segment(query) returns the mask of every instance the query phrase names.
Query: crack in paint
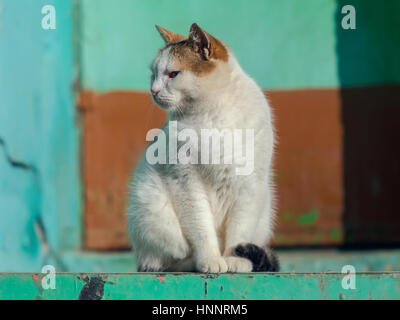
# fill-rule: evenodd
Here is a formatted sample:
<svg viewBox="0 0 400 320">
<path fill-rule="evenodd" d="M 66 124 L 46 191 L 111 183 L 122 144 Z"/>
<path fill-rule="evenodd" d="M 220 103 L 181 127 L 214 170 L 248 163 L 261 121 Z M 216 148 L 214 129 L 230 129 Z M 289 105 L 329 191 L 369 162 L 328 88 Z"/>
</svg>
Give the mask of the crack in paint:
<svg viewBox="0 0 400 320">
<path fill-rule="evenodd" d="M 57 268 L 61 271 L 65 271 L 66 269 L 58 256 L 54 252 L 51 248 L 51 246 L 48 239 L 46 230 L 43 222 L 41 209 L 39 204 L 39 208 L 36 208 L 34 226 L 37 237 L 40 239 L 44 254 L 43 261 L 43 265 L 45 265 L 47 260 L 52 257 L 53 257 L 57 265 Z M 39 197 L 41 197 L 41 183 L 40 172 L 34 165 L 26 163 L 16 159 L 10 155 L 7 145 L 4 139 L 0 136 L 0 146 L 3 150 L 5 158 L 9 165 L 14 168 L 23 170 L 31 172 L 34 176 L 35 188 Z"/>
<path fill-rule="evenodd" d="M 9 153 L 5 142 L 3 138 L 0 137 L 0 146 L 2 146 L 4 152 L 5 158 L 9 164 L 13 167 L 25 170 L 32 171 L 36 177 L 38 175 L 38 171 L 37 168 L 30 164 L 27 164 L 23 162 L 16 160 L 12 157 L 11 157 Z"/>
</svg>

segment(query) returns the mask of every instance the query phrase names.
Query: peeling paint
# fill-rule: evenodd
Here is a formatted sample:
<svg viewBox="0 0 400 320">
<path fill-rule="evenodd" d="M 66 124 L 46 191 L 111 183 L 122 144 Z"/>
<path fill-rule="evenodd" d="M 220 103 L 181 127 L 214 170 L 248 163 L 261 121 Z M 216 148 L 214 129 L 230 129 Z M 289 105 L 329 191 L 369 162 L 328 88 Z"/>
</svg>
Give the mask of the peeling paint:
<svg viewBox="0 0 400 320">
<path fill-rule="evenodd" d="M 344 274 L 338 273 L 272 273 L 268 274 L 258 273 L 249 278 L 247 274 L 224 274 L 212 279 L 205 279 L 201 274 L 189 273 L 183 273 L 172 276 L 165 275 L 165 280 L 162 286 L 154 275 L 134 273 L 77 275 L 72 273 L 57 273 L 57 290 L 43 290 L 39 280 L 41 275 L 36 273 L 27 274 L 15 273 L 0 273 L 0 300 L 37 299 L 45 300 L 54 299 L 65 299 L 98 300 L 106 298 L 111 300 L 130 299 L 187 299 L 191 300 L 210 299 L 302 299 L 332 299 L 336 300 L 343 299 L 400 299 L 400 272 L 384 272 L 382 273 L 357 273 L 357 290 L 347 290 L 345 293 L 340 285 Z M 108 279 L 115 279 L 114 285 L 108 285 Z M 13 290 L 5 290 L 1 288 L 13 288 Z"/>
<path fill-rule="evenodd" d="M 213 273 L 207 273 L 205 274 L 201 274 L 201 277 L 205 279 L 214 279 L 219 277 L 220 275 L 221 274 Z"/>
<path fill-rule="evenodd" d="M 281 215 L 282 220 L 285 221 L 291 221 L 303 226 L 312 225 L 317 221 L 319 215 L 319 211 L 317 210 L 313 210 L 309 212 L 301 215 L 300 215 L 288 212 L 283 212 Z"/>
<path fill-rule="evenodd" d="M 336 240 L 340 239 L 341 235 L 341 231 L 339 229 L 335 229 L 331 231 L 330 237 L 335 240 Z"/>
<path fill-rule="evenodd" d="M 298 220 L 297 220 L 300 225 L 310 225 L 314 224 L 317 220 L 319 215 L 319 212 L 316 210 L 314 210 L 298 218 Z"/>
<path fill-rule="evenodd" d="M 167 275 L 160 275 L 158 276 L 155 277 L 161 282 L 159 283 L 164 283 L 166 276 Z"/>
<path fill-rule="evenodd" d="M 94 276 L 90 278 L 88 276 L 84 275 L 82 278 L 86 283 L 84 287 L 82 289 L 79 296 L 79 300 L 101 300 L 103 297 L 104 293 L 104 289 L 105 279 L 101 277 L 97 276 Z"/>
</svg>

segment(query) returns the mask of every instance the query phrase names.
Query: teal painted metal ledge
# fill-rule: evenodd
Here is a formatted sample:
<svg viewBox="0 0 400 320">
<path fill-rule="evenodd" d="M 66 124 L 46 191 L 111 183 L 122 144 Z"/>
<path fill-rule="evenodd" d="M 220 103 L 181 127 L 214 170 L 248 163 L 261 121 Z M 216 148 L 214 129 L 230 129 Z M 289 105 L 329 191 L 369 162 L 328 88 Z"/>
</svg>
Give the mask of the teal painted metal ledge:
<svg viewBox="0 0 400 320">
<path fill-rule="evenodd" d="M 51 282 L 48 274 L 32 273 L 0 273 L 0 300 L 19 299 L 51 300 L 58 299 L 86 300 L 90 299 L 94 300 L 157 299 L 179 300 L 248 299 L 262 300 L 267 299 L 314 299 L 318 300 L 325 299 L 339 300 L 358 299 L 364 300 L 369 299 L 400 299 L 400 272 L 381 272 L 377 273 L 356 273 L 355 278 L 355 289 L 345 289 L 342 284 L 345 274 L 337 273 L 268 273 L 226 274 L 216 275 L 193 273 L 165 273 L 155 274 L 133 273 L 111 273 L 107 274 L 91 273 L 55 273 L 55 288 L 51 289 Z M 45 290 L 44 283 L 50 286 Z"/>
</svg>

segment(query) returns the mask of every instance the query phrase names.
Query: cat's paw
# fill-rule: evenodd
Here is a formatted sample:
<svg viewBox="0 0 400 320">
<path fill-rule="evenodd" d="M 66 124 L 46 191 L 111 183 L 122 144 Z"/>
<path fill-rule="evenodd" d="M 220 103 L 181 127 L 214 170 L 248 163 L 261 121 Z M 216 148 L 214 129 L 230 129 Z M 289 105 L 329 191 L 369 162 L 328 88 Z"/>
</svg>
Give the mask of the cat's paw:
<svg viewBox="0 0 400 320">
<path fill-rule="evenodd" d="M 208 258 L 198 261 L 197 265 L 197 269 L 199 272 L 210 273 L 225 273 L 228 271 L 228 267 L 224 257 L 209 257 Z"/>
<path fill-rule="evenodd" d="M 185 242 L 182 242 L 182 241 L 175 244 L 169 248 L 170 254 L 174 260 L 182 260 L 188 257 L 190 248 L 189 249 L 189 245 Z"/>
<path fill-rule="evenodd" d="M 251 261 L 247 259 L 243 258 L 230 256 L 231 257 L 225 257 L 226 262 L 228 267 L 228 272 L 239 273 L 247 273 L 252 271 L 253 267 Z"/>
</svg>

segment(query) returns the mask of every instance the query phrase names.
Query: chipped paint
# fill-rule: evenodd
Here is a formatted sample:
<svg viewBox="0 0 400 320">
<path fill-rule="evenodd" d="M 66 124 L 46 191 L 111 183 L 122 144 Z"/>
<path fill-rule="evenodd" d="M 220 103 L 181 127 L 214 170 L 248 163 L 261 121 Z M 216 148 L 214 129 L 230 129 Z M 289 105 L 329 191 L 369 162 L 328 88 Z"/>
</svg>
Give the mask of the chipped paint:
<svg viewBox="0 0 400 320">
<path fill-rule="evenodd" d="M 38 282 L 33 278 L 36 274 L 8 273 L 0 274 L 0 300 L 7 299 L 39 299 L 43 300 L 56 299 L 79 299 L 92 300 L 107 299 L 111 300 L 128 299 L 190 299 L 324 299 L 376 299 L 400 299 L 400 272 L 384 272 L 380 273 L 357 273 L 357 287 L 353 290 L 344 290 L 341 285 L 343 274 L 339 273 L 286 273 L 224 274 L 214 277 L 207 277 L 203 274 L 193 273 L 178 273 L 146 274 L 142 273 L 100 274 L 89 274 L 85 275 L 70 273 L 63 273 L 57 274 L 57 288 L 53 290 L 38 290 Z M 164 282 L 158 281 L 158 277 L 162 278 Z M 13 288 L 13 290 L 7 290 L 3 288 Z M 112 283 L 106 279 L 113 279 Z"/>
<path fill-rule="evenodd" d="M 92 276 L 91 278 L 86 275 L 85 274 L 82 278 L 86 283 L 84 287 L 82 289 L 79 296 L 79 300 L 100 300 L 103 298 L 104 292 L 104 287 L 106 280 L 106 279 L 99 276 Z"/>
<path fill-rule="evenodd" d="M 281 217 L 283 221 L 290 221 L 295 222 L 301 225 L 310 225 L 314 224 L 317 220 L 319 215 L 319 211 L 317 210 L 313 210 L 309 212 L 301 215 L 300 215 L 288 212 L 283 212 Z"/>
<path fill-rule="evenodd" d="M 333 231 L 332 229 L 330 236 L 333 240 L 337 240 L 341 238 L 342 236 L 342 234 L 340 230 L 338 229 L 334 229 Z"/>
<path fill-rule="evenodd" d="M 164 275 L 160 275 L 155 277 L 162 283 L 164 283 L 166 276 Z"/>
<path fill-rule="evenodd" d="M 316 210 L 312 210 L 312 211 L 308 213 L 303 215 L 297 219 L 298 223 L 301 225 L 310 225 L 314 224 L 317 220 L 319 215 L 319 212 Z"/>
</svg>

